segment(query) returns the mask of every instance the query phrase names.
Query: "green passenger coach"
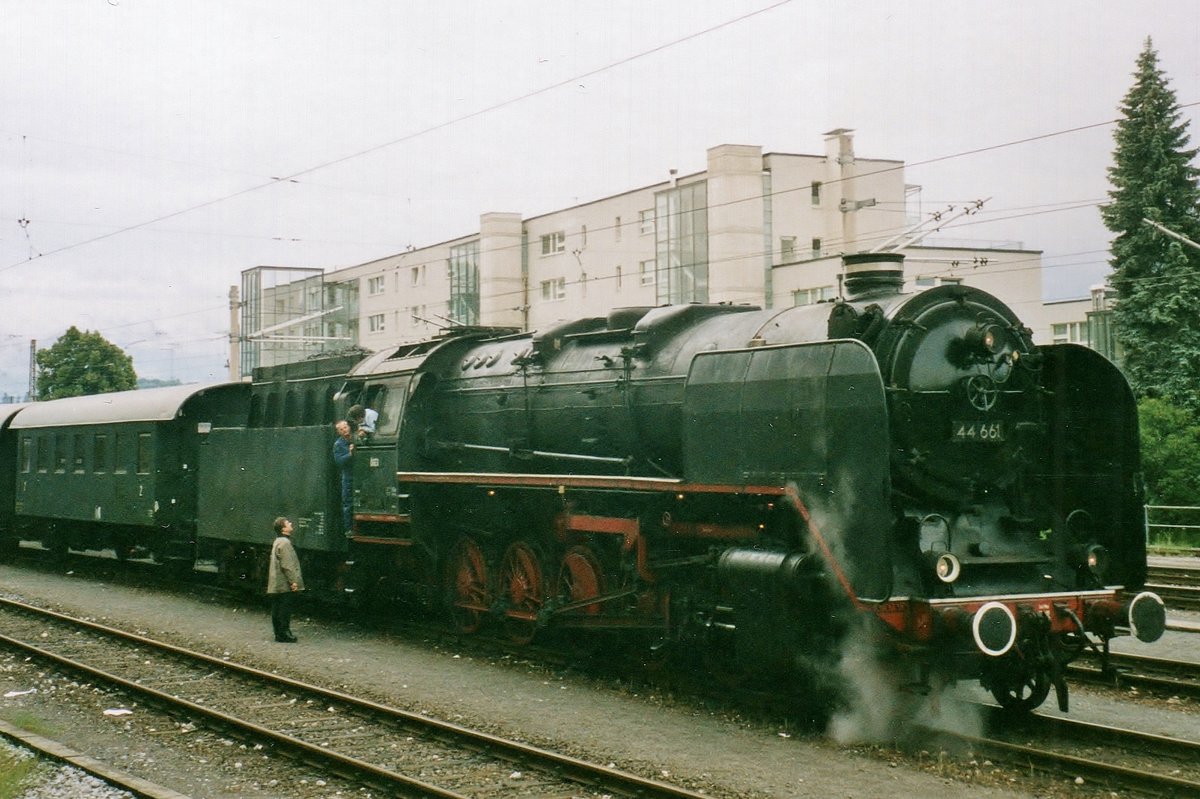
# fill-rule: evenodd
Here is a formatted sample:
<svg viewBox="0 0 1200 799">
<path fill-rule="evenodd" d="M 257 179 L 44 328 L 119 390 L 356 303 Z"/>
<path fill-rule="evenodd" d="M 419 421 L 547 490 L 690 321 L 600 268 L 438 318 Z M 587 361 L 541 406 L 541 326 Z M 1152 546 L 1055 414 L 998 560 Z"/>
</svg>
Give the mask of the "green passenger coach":
<svg viewBox="0 0 1200 799">
<path fill-rule="evenodd" d="M 53 550 L 112 548 L 119 559 L 134 555 L 190 566 L 194 556 L 197 508 L 196 489 L 199 441 L 215 426 L 244 425 L 250 387 L 242 382 L 210 385 L 188 385 L 77 397 L 26 405 L 13 419 L 6 434 L 13 440 L 16 450 L 13 536 Z"/>
</svg>

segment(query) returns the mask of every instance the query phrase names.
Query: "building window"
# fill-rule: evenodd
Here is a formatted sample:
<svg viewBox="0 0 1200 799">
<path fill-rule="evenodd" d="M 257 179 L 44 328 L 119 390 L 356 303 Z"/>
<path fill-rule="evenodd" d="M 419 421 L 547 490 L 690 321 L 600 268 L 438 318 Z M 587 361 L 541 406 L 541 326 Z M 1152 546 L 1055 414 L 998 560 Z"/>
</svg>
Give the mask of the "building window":
<svg viewBox="0 0 1200 799">
<path fill-rule="evenodd" d="M 426 305 L 414 305 L 409 308 L 410 317 L 412 325 L 418 325 L 427 322 Z"/>
<path fill-rule="evenodd" d="M 618 265 L 615 268 L 615 290 L 619 292 L 622 286 L 622 267 Z"/>
<path fill-rule="evenodd" d="M 370 333 L 379 333 L 384 332 L 386 328 L 385 314 L 375 314 L 368 317 L 368 329 Z"/>
<path fill-rule="evenodd" d="M 1069 322 L 1067 323 L 1056 323 L 1052 325 L 1052 338 L 1054 344 L 1071 343 L 1087 344 L 1086 326 L 1086 322 Z"/>
<path fill-rule="evenodd" d="M 377 295 L 385 293 L 385 276 L 376 276 L 368 279 L 368 295 Z"/>
<path fill-rule="evenodd" d="M 560 277 L 541 282 L 541 293 L 543 301 L 555 301 L 565 299 L 566 295 L 565 278 Z"/>
<path fill-rule="evenodd" d="M 834 295 L 834 287 L 830 285 L 814 288 L 797 290 L 793 292 L 794 306 L 810 305 L 833 299 Z"/>
<path fill-rule="evenodd" d="M 656 280 L 655 267 L 656 265 L 654 260 L 644 260 L 639 263 L 639 284 L 643 286 L 655 285 Z"/>
<path fill-rule="evenodd" d="M 796 260 L 796 236 L 785 236 L 780 238 L 780 263 L 789 263 Z"/>
<path fill-rule="evenodd" d="M 822 240 L 819 238 L 813 238 L 811 241 L 811 257 L 815 259 L 820 258 L 822 254 Z"/>
<path fill-rule="evenodd" d="M 415 266 L 410 268 L 410 287 L 419 287 L 424 285 L 425 271 L 424 265 Z"/>
<path fill-rule="evenodd" d="M 679 304 L 708 301 L 707 181 L 699 181 L 656 193 L 655 229 L 656 233 L 656 267 L 662 277 L 656 281 L 656 300 L 661 303 Z"/>
<path fill-rule="evenodd" d="M 581 241 L 580 248 L 586 248 L 587 244 L 587 240 L 588 230 L 586 224 L 581 227 Z"/>
<path fill-rule="evenodd" d="M 462 325 L 475 325 L 479 324 L 480 308 L 479 283 L 479 241 L 476 240 L 450 248 L 449 271 L 450 292 L 449 315 L 454 323 Z"/>
<path fill-rule="evenodd" d="M 654 209 L 639 211 L 639 227 L 641 236 L 655 233 L 655 213 Z"/>
<path fill-rule="evenodd" d="M 541 236 L 541 252 L 543 256 L 564 252 L 565 250 L 565 234 L 562 230 Z"/>
<path fill-rule="evenodd" d="M 811 205 L 815 206 L 819 206 L 821 202 L 821 193 L 822 183 L 818 181 L 814 181 L 811 185 Z"/>
<path fill-rule="evenodd" d="M 615 241 L 621 241 L 621 217 L 616 215 L 614 223 L 614 227 Z"/>
</svg>

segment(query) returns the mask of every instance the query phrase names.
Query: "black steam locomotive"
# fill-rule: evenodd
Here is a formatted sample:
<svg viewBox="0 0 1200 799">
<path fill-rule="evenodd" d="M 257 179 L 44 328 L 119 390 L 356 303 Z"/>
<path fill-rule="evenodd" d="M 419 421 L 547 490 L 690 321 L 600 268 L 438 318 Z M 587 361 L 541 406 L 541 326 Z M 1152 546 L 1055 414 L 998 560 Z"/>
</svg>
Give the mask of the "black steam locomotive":
<svg viewBox="0 0 1200 799">
<path fill-rule="evenodd" d="M 7 541 L 38 539 L 51 548 L 149 550 L 160 560 L 218 572 L 232 582 L 260 586 L 273 516 L 290 515 L 311 582 L 373 603 L 402 597 L 446 609 L 464 633 L 497 624 L 515 641 L 529 641 L 541 629 L 613 631 L 662 647 L 705 651 L 720 670 L 786 671 L 829 660 L 849 633 L 866 629 L 897 670 L 921 680 L 979 679 L 1005 707 L 1036 708 L 1054 687 L 1065 710 L 1064 666 L 1091 642 L 1125 634 L 1156 641 L 1166 625 L 1163 603 L 1142 588 L 1146 569 L 1136 405 L 1122 374 L 1092 350 L 1071 345 L 1037 346 L 1011 310 L 988 293 L 956 284 L 904 295 L 901 255 L 847 256 L 844 299 L 778 311 L 723 304 L 629 308 L 532 333 L 474 328 L 367 356 L 318 360 L 259 369 L 253 383 L 64 400 L 20 408 L 1 421 L 0 449 L 12 469 L 13 498 L 0 513 Z M 331 422 L 354 403 L 379 412 L 374 432 L 355 443 L 353 529 L 343 531 L 331 458 Z"/>
</svg>

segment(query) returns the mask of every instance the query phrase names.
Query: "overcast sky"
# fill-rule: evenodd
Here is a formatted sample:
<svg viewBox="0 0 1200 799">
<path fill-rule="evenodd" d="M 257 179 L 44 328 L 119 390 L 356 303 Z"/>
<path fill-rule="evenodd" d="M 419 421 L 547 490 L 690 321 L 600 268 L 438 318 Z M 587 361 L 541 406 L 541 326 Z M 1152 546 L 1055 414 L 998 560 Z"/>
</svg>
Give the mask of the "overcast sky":
<svg viewBox="0 0 1200 799">
<path fill-rule="evenodd" d="M 1114 119 L 1148 35 L 1181 105 L 1200 104 L 1200 7 L 1193 0 L 1124 2 L 804 0 L 582 0 L 310 2 L 306 0 L 3 0 L 0 68 L 0 395 L 26 392 L 30 339 L 46 348 L 71 325 L 98 331 L 132 355 L 138 376 L 200 382 L 226 377 L 229 287 L 256 264 L 339 268 L 470 233 L 484 211 L 513 211 L 531 216 L 660 181 L 672 167 L 684 174 L 705 169 L 705 150 L 721 143 L 758 144 L 766 151 L 822 153 L 825 130 L 853 127 L 857 156 L 904 160 L 907 182 L 922 185 L 924 208 L 992 197 L 973 224 L 943 234 L 981 242 L 1014 241 L 1043 252 L 1047 298 L 1081 296 L 1106 274 L 1108 236 L 1095 205 L 1106 198 Z M 1183 108 L 1194 146 L 1200 139 L 1200 105 Z"/>
</svg>

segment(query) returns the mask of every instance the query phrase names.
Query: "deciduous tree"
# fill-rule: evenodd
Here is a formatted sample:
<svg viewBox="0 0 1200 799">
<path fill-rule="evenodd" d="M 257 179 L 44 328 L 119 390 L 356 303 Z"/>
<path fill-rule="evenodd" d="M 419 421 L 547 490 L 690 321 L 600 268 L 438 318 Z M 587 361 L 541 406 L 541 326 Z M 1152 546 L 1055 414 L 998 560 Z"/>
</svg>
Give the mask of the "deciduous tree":
<svg viewBox="0 0 1200 799">
<path fill-rule="evenodd" d="M 44 400 L 135 389 L 137 381 L 131 358 L 115 345 L 109 342 L 97 332 L 81 331 L 72 325 L 51 347 L 39 350 L 36 356 L 38 370 L 37 381 L 39 398 Z"/>
</svg>

